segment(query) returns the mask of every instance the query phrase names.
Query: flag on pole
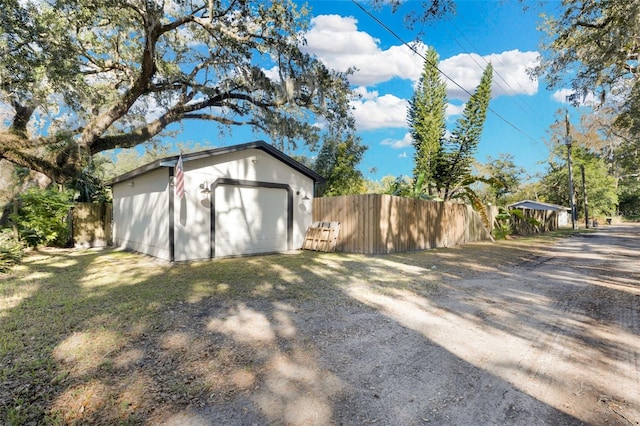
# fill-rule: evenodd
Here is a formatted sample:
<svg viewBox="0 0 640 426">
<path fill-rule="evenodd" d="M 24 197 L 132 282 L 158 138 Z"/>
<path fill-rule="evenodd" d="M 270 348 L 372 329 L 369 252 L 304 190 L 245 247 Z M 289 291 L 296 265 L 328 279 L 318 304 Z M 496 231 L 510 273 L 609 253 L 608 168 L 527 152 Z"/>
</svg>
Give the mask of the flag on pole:
<svg viewBox="0 0 640 426">
<path fill-rule="evenodd" d="M 182 155 L 180 154 L 175 170 L 175 193 L 177 197 L 182 198 L 184 195 L 184 171 L 183 166 Z"/>
</svg>

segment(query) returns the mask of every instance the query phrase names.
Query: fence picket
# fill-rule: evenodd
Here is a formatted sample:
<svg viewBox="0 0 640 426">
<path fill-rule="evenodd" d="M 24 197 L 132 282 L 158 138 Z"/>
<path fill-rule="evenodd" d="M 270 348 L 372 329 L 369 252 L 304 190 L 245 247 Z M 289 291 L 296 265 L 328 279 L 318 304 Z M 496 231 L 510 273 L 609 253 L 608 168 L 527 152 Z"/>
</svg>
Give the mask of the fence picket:
<svg viewBox="0 0 640 426">
<path fill-rule="evenodd" d="M 72 231 L 74 246 L 78 248 L 103 247 L 111 243 L 111 237 L 112 205 L 107 203 L 98 204 L 94 203 L 77 203 L 73 208 Z"/>
<path fill-rule="evenodd" d="M 409 199 L 382 194 L 368 194 L 362 195 L 315 198 L 313 202 L 313 222 L 340 222 L 340 232 L 335 251 L 357 253 L 378 254 L 426 249 L 461 244 L 467 242 L 491 239 L 478 214 L 463 204 Z"/>
</svg>

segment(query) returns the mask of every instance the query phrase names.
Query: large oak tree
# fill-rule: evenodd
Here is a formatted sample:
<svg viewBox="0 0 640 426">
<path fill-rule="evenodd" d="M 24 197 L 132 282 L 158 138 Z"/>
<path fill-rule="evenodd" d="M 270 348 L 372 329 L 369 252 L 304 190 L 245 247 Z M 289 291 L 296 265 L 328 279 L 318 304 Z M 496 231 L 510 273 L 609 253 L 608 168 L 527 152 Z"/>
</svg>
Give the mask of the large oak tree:
<svg viewBox="0 0 640 426">
<path fill-rule="evenodd" d="M 45 174 L 58 183 L 65 183 L 86 166 L 92 155 L 109 149 L 134 147 L 166 132 L 169 125 L 186 120 L 213 122 L 224 128 L 243 125 L 264 132 L 280 146 L 294 146 L 302 141 L 313 147 L 319 139 L 321 130 L 350 123 L 348 102 L 350 93 L 345 75 L 331 71 L 303 50 L 307 11 L 288 0 L 251 1 L 239 0 L 5 0 L 0 11 L 0 109 L 5 118 L 0 129 L 0 158 Z"/>
</svg>

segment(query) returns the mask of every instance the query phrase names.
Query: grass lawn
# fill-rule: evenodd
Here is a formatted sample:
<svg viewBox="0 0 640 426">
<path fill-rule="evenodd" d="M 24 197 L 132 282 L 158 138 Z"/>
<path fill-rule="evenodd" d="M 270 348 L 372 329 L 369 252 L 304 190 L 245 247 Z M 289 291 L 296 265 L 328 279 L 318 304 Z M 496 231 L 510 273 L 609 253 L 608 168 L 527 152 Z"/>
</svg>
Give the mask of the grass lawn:
<svg viewBox="0 0 640 426">
<path fill-rule="evenodd" d="M 465 247 L 380 256 L 370 256 L 306 252 L 169 265 L 138 254 L 109 250 L 63 250 L 45 249 L 31 252 L 11 274 L 0 276 L 0 424 L 66 424 L 71 423 L 134 424 L 161 419 L 164 413 L 182 407 L 202 405 L 233 396 L 238 391 L 254 384 L 259 374 L 258 356 L 225 335 L 221 325 L 207 318 L 207 313 L 232 307 L 239 311 L 247 303 L 262 303 L 271 307 L 288 300 L 311 301 L 318 304 L 350 303 L 343 290 L 355 282 L 380 292 L 402 289 L 428 294 L 464 276 L 491 268 L 519 263 L 573 230 L 543 236 L 495 243 L 472 244 Z M 255 330 L 254 340 L 280 320 L 276 309 L 265 317 L 266 326 Z"/>
</svg>

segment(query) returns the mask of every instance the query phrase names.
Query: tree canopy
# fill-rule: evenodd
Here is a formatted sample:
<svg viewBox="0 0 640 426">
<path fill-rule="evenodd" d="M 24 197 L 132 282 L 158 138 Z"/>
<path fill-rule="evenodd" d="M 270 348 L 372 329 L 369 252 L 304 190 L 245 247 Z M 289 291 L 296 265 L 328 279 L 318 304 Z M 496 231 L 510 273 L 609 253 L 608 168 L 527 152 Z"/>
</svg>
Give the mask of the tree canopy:
<svg viewBox="0 0 640 426">
<path fill-rule="evenodd" d="M 640 153 L 638 141 L 640 136 L 640 43 L 640 5 L 634 0 L 599 1 L 587 0 L 565 0 L 562 4 L 562 12 L 558 17 L 545 16 L 543 28 L 547 35 L 542 44 L 541 62 L 535 70 L 536 74 L 545 78 L 551 87 L 558 88 L 570 84 L 574 92 L 570 99 L 576 104 L 583 103 L 594 94 L 597 101 L 591 103 L 593 110 L 582 118 L 576 141 L 586 147 L 607 165 L 609 174 L 617 182 L 620 199 L 620 212 L 628 216 L 637 216 L 640 211 Z"/>
<path fill-rule="evenodd" d="M 480 190 L 476 191 L 485 203 L 491 203 L 504 206 L 511 202 L 520 201 L 509 196 L 520 191 L 526 172 L 524 168 L 517 165 L 513 154 L 501 153 L 496 159 L 488 155 L 486 163 L 482 164 L 478 163 L 475 167 L 480 175 L 490 177 L 501 183 L 499 186 L 480 183 Z"/>
<path fill-rule="evenodd" d="M 584 214 L 581 166 L 585 168 L 585 183 L 589 207 L 589 216 L 613 215 L 617 213 L 618 196 L 619 190 L 617 183 L 619 180 L 616 176 L 621 168 L 618 164 L 617 155 L 618 148 L 611 146 L 612 141 L 607 133 L 598 129 L 598 115 L 584 114 L 578 123 L 569 123 L 569 134 L 572 147 L 573 179 L 577 211 L 580 216 Z M 566 206 L 570 206 L 569 179 L 567 161 L 567 148 L 565 141 L 567 130 L 566 124 L 560 117 L 549 129 L 549 137 L 546 142 L 551 154 L 547 164 L 547 168 L 540 180 L 539 196 L 545 201 Z M 562 110 L 558 114 L 565 114 Z"/>
<path fill-rule="evenodd" d="M 493 72 L 492 64 L 488 64 L 483 73 L 480 83 L 465 105 L 462 117 L 458 119 L 456 126 L 452 132 L 451 136 L 444 141 L 438 169 L 438 189 L 443 199 L 447 200 L 454 197 L 460 188 L 468 182 L 471 175 L 473 162 L 482 133 L 491 96 L 491 88 Z"/>
<path fill-rule="evenodd" d="M 421 175 L 427 186 L 430 195 L 434 195 L 432 192 L 440 158 L 442 143 L 446 133 L 446 113 L 447 101 L 446 86 L 437 68 L 439 61 L 439 55 L 433 47 L 429 47 L 426 53 L 422 74 L 409 104 L 408 113 L 408 122 L 415 152 L 414 159 L 413 179 L 417 181 Z"/>
<path fill-rule="evenodd" d="M 589 149 L 583 146 L 574 146 L 572 150 L 574 191 L 576 198 L 576 207 L 579 215 L 584 215 L 584 206 L 582 201 L 584 197 L 581 183 L 581 167 L 584 167 L 585 173 L 586 189 L 590 216 L 610 216 L 616 214 L 618 199 L 615 179 L 609 173 L 605 161 Z M 568 169 L 566 165 L 567 151 L 566 145 L 559 145 L 554 148 L 553 158 L 549 161 L 546 172 L 541 181 L 545 201 L 556 204 L 568 206 L 570 202 Z"/>
<path fill-rule="evenodd" d="M 562 87 L 569 82 L 574 91 L 573 100 L 580 103 L 591 93 L 597 94 L 602 104 L 608 103 L 615 106 L 618 112 L 615 122 L 617 126 L 630 130 L 635 134 L 640 134 L 640 82 L 638 71 L 638 62 L 640 51 L 640 8 L 635 0 L 597 1 L 591 0 L 564 0 L 561 16 L 544 16 L 543 27 L 547 37 L 543 40 L 541 61 L 535 72 L 539 75 L 545 77 L 551 87 Z"/>
<path fill-rule="evenodd" d="M 360 139 L 354 135 L 350 135 L 344 138 L 326 138 L 314 164 L 313 169 L 326 179 L 326 183 L 318 188 L 317 196 L 353 195 L 362 193 L 364 189 L 364 176 L 357 168 L 367 148 L 360 143 Z"/>
<path fill-rule="evenodd" d="M 465 105 L 462 116 L 457 120 L 454 130 L 447 136 L 445 113 L 447 102 L 446 88 L 438 70 L 438 55 L 434 49 L 430 48 L 427 53 L 421 78 L 415 90 L 408 109 L 408 120 L 415 150 L 413 183 L 421 182 L 420 192 L 427 188 L 429 196 L 447 200 L 454 198 L 463 193 L 469 193 L 464 188 L 469 186 L 474 180 L 471 169 L 483 129 L 490 98 L 493 69 L 490 63 L 484 70 L 480 83 Z"/>
<path fill-rule="evenodd" d="M 253 1 L 239 0 L 194 1 L 171 0 L 47 0 L 35 2 L 7 0 L 0 11 L 0 109 L 9 114 L 0 127 L 0 158 L 45 174 L 58 183 L 68 182 L 86 167 L 92 155 L 109 149 L 133 147 L 162 135 L 171 124 L 189 120 L 212 122 L 226 129 L 242 125 L 264 132 L 280 146 L 294 146 L 302 141 L 313 148 L 319 140 L 321 128 L 350 125 L 348 101 L 350 94 L 346 75 L 329 70 L 319 61 L 302 50 L 307 11 L 288 0 Z"/>
<path fill-rule="evenodd" d="M 406 11 L 404 17 L 405 23 L 410 29 L 417 25 L 423 24 L 435 18 L 440 18 L 449 14 L 454 14 L 456 10 L 456 5 L 454 0 L 423 0 L 419 2 L 408 2 L 404 0 L 371 0 L 371 4 L 375 7 L 381 7 L 385 5 L 391 6 L 393 13 L 399 12 L 403 6 L 410 4 L 411 10 Z"/>
</svg>

